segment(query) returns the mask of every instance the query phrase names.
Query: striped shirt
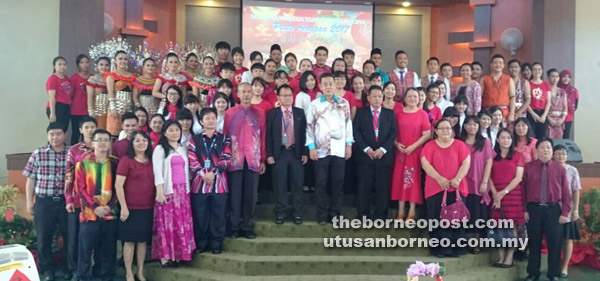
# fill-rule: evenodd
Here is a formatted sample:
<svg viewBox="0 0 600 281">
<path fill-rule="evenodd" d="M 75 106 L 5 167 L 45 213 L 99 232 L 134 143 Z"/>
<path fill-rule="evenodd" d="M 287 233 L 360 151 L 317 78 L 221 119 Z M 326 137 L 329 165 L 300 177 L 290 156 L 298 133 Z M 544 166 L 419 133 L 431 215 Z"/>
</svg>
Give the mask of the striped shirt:
<svg viewBox="0 0 600 281">
<path fill-rule="evenodd" d="M 76 164 L 75 173 L 75 188 L 82 207 L 80 215 L 80 222 L 95 221 L 99 219 L 106 220 L 114 220 L 117 216 L 116 204 L 117 200 L 114 184 L 116 176 L 116 159 L 111 156 L 104 163 L 97 162 L 95 155 L 91 153 L 84 157 L 81 161 Z M 102 218 L 98 218 L 94 211 L 99 206 L 110 206 L 110 212 Z"/>
<path fill-rule="evenodd" d="M 204 194 L 215 193 L 226 193 L 229 191 L 227 181 L 226 172 L 231 163 L 231 141 L 229 137 L 221 133 L 215 132 L 211 139 L 204 133 L 193 136 L 188 143 L 188 156 L 190 164 L 192 183 L 191 193 L 200 193 Z M 215 176 L 214 185 L 209 185 L 203 182 L 203 176 L 210 172 L 214 172 Z M 207 167 L 208 163 L 207 160 L 210 161 L 210 167 Z"/>
<path fill-rule="evenodd" d="M 65 183 L 66 161 L 69 147 L 65 146 L 63 150 L 57 152 L 49 145 L 36 149 L 31 155 L 23 171 L 23 175 L 31 179 L 35 180 L 35 194 L 39 196 L 63 196 Z"/>
</svg>

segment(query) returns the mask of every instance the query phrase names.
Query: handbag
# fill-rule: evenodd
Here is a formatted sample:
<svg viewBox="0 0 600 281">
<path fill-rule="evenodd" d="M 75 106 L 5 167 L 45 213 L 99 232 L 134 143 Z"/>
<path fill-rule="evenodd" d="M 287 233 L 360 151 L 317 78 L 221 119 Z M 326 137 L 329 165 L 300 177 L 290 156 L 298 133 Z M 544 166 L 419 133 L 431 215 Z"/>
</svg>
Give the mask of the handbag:
<svg viewBox="0 0 600 281">
<path fill-rule="evenodd" d="M 447 190 L 444 191 L 444 193 L 441 207 L 440 220 L 449 220 L 451 223 L 453 220 L 464 221 L 468 221 L 470 218 L 470 213 L 463 201 L 458 189 L 456 187 L 456 201 L 450 205 L 446 205 L 447 197 Z"/>
<path fill-rule="evenodd" d="M 503 240 L 508 239 L 515 238 L 513 231 L 509 228 L 501 228 L 497 227 L 495 228 L 491 228 L 487 230 L 487 238 L 494 239 L 496 245 L 502 245 L 503 241 Z M 501 217 L 504 221 L 506 219 L 503 211 L 500 207 L 499 209 L 501 213 Z"/>
</svg>

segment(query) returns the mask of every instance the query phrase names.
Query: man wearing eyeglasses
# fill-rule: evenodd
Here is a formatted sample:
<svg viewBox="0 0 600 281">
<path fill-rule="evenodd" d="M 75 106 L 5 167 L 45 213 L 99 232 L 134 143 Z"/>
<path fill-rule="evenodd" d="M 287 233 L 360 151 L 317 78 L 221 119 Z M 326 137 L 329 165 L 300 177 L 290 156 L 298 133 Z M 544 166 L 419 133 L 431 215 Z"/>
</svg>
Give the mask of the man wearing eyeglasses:
<svg viewBox="0 0 600 281">
<path fill-rule="evenodd" d="M 95 153 L 90 153 L 76 165 L 75 174 L 75 184 L 81 204 L 79 242 L 79 257 L 77 274 L 82 281 L 92 279 L 90 270 L 92 251 L 97 256 L 96 260 L 101 262 L 99 275 L 104 280 L 113 280 L 116 267 L 116 254 L 117 210 L 116 206 L 117 200 L 114 185 L 116 174 L 116 158 L 109 156 L 111 145 L 110 133 L 102 128 L 94 132 L 92 139 L 92 147 Z"/>
</svg>

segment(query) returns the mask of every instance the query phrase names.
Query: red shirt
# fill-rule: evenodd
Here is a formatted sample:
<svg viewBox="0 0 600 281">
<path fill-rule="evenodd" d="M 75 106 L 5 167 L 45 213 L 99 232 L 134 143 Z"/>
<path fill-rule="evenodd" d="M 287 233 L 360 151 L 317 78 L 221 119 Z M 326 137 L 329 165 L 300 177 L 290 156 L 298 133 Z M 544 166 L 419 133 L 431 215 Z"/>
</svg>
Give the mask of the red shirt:
<svg viewBox="0 0 600 281">
<path fill-rule="evenodd" d="M 464 160 L 470 155 L 470 151 L 464 142 L 455 139 L 449 147 L 445 148 L 440 147 L 435 140 L 430 141 L 426 143 L 421 154 L 421 157 L 426 159 L 441 176 L 449 180 L 453 179 L 457 173 Z M 425 198 L 432 197 L 443 190 L 435 179 L 428 175 L 427 174 L 425 184 Z M 462 179 L 459 186 L 459 190 L 462 195 L 466 197 L 468 194 L 468 188 L 466 179 Z M 454 188 L 450 187 L 447 191 L 451 192 L 455 192 Z"/>
<path fill-rule="evenodd" d="M 541 110 L 545 109 L 547 101 L 548 93 L 552 91 L 551 86 L 548 82 L 544 81 L 543 80 L 540 84 L 536 84 L 530 81 L 529 81 L 531 88 L 531 103 L 530 105 L 532 109 L 537 110 Z"/>
<path fill-rule="evenodd" d="M 302 73 L 298 72 L 299 73 L 295 76 L 289 76 L 288 79 L 288 83 L 291 88 L 292 88 L 294 97 L 301 91 L 299 87 L 299 83 L 302 75 Z"/>
<path fill-rule="evenodd" d="M 46 86 L 46 90 L 55 90 L 56 94 L 55 95 L 55 101 L 62 104 L 71 105 L 71 101 L 73 92 L 73 88 L 70 81 L 69 77 L 65 74 L 63 78 L 59 78 L 56 74 L 51 74 L 47 80 Z M 46 108 L 50 108 L 50 105 L 48 101 Z"/>
<path fill-rule="evenodd" d="M 547 165 L 547 203 L 561 203 L 561 215 L 567 217 L 571 210 L 572 206 L 572 197 L 565 168 L 558 163 L 552 160 L 544 164 Z M 522 182 L 523 196 L 523 201 L 524 207 L 528 203 L 540 203 L 540 195 L 542 168 L 543 163 L 539 160 L 535 160 L 525 165 Z"/>
<path fill-rule="evenodd" d="M 265 93 L 264 91 L 263 99 L 268 101 L 274 105 L 278 100 L 276 90 L 276 86 L 275 82 L 270 82 L 265 88 Z"/>
<path fill-rule="evenodd" d="M 233 85 L 233 89 L 237 89 L 237 87 L 242 81 L 242 76 L 245 71 L 247 71 L 249 70 L 245 67 L 240 68 L 242 69 L 236 69 L 234 75 L 234 77 L 233 81 L 231 81 Z"/>
<path fill-rule="evenodd" d="M 224 134 L 231 136 L 232 157 L 230 166 L 228 171 L 238 171 L 244 169 L 244 162 L 247 162 L 248 168 L 252 171 L 257 173 L 260 172 L 260 163 L 266 161 L 265 138 L 266 123 L 265 120 L 265 112 L 254 105 L 246 107 L 240 105 L 229 109 L 225 112 L 225 116 L 223 130 Z"/>
<path fill-rule="evenodd" d="M 87 104 L 87 92 L 86 88 L 87 84 L 87 78 L 83 78 L 79 73 L 74 73 L 70 80 L 73 90 L 72 103 L 70 109 L 71 115 L 83 116 L 88 115 Z"/>
<path fill-rule="evenodd" d="M 363 74 L 361 72 L 357 70 L 352 68 L 353 69 L 347 70 L 347 74 L 349 78 L 351 78 L 355 75 L 359 75 Z"/>
<path fill-rule="evenodd" d="M 151 209 L 154 207 L 155 195 L 155 191 L 153 169 L 152 162 L 142 163 L 125 155 L 119 162 L 117 169 L 117 175 L 126 177 L 124 185 L 124 191 L 128 209 Z"/>
<path fill-rule="evenodd" d="M 116 157 L 117 157 L 117 161 L 118 163 L 121 159 L 126 158 L 127 154 L 127 149 L 129 145 L 129 140 L 125 138 L 114 143 L 112 147 L 112 155 Z"/>
<path fill-rule="evenodd" d="M 352 92 L 346 91 L 343 97 L 345 99 L 348 101 L 350 109 L 357 106 L 356 103 L 356 99 L 353 93 Z"/>
<path fill-rule="evenodd" d="M 320 66 L 318 64 L 314 64 L 313 67 L 313 71 L 317 77 L 317 80 L 320 80 L 320 76 L 325 73 L 332 73 L 332 71 L 330 67 L 326 65 Z"/>
<path fill-rule="evenodd" d="M 267 113 L 270 109 L 274 108 L 274 104 L 267 100 L 263 99 L 259 104 L 254 104 L 252 105 L 263 110 L 266 115 Z"/>
</svg>

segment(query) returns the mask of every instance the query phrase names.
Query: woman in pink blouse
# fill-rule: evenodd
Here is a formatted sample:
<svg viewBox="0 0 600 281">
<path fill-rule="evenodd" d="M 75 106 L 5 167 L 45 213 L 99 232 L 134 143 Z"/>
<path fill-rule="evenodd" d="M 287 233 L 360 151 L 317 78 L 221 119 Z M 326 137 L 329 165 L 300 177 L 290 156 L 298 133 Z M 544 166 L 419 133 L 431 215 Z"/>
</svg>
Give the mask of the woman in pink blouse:
<svg viewBox="0 0 600 281">
<path fill-rule="evenodd" d="M 481 88 L 478 82 L 471 79 L 473 67 L 470 63 L 464 63 L 460 68 L 461 76 L 463 80 L 456 89 L 455 93 L 453 93 L 452 100 L 457 96 L 464 95 L 468 98 L 467 115 L 474 115 L 478 113 L 481 109 Z"/>
<path fill-rule="evenodd" d="M 525 117 L 518 117 L 514 124 L 514 131 L 515 151 L 516 151 L 522 154 L 525 165 L 533 160 L 537 159 L 536 149 L 535 148 L 537 141 L 538 140 L 532 137 L 532 131 L 528 121 Z"/>
</svg>

